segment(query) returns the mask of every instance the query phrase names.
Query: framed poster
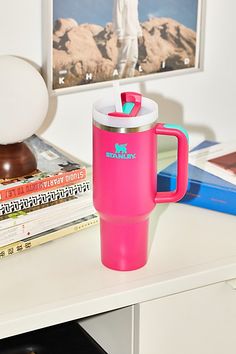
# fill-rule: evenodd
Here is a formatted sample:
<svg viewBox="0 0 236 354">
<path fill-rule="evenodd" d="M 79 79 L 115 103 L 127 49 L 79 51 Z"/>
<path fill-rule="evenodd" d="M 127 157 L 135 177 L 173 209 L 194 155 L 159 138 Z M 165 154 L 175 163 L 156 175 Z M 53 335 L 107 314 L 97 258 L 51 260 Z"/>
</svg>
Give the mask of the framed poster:
<svg viewBox="0 0 236 354">
<path fill-rule="evenodd" d="M 49 90 L 57 94 L 81 90 L 109 84 L 110 80 L 133 81 L 142 79 L 189 72 L 200 68 L 199 56 L 200 52 L 201 14 L 201 0 L 69 0 L 45 0 L 45 47 L 46 77 Z"/>
</svg>

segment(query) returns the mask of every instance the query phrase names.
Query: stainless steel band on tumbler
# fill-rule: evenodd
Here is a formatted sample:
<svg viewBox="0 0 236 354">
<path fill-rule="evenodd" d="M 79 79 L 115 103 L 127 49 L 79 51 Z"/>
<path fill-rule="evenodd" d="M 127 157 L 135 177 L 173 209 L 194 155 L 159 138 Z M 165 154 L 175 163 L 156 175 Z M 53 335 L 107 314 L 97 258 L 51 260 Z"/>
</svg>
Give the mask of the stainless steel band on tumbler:
<svg viewBox="0 0 236 354">
<path fill-rule="evenodd" d="M 146 131 L 154 127 L 157 123 L 157 121 L 151 123 L 146 125 L 135 127 L 117 127 L 107 126 L 97 122 L 96 120 L 93 120 L 93 124 L 100 129 L 105 130 L 110 132 L 125 133 L 133 133 Z"/>
</svg>

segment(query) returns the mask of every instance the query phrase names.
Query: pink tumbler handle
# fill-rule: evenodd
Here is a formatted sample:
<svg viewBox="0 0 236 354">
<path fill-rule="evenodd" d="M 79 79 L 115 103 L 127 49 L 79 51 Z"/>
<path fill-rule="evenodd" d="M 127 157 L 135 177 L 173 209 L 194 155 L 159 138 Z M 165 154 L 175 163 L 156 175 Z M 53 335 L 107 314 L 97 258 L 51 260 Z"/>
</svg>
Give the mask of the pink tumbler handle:
<svg viewBox="0 0 236 354">
<path fill-rule="evenodd" d="M 155 128 L 155 133 L 159 135 L 175 136 L 178 142 L 177 165 L 177 176 L 176 191 L 156 192 L 155 203 L 165 203 L 176 202 L 182 199 L 186 192 L 188 183 L 188 134 L 186 130 L 178 125 L 158 123 Z"/>
</svg>

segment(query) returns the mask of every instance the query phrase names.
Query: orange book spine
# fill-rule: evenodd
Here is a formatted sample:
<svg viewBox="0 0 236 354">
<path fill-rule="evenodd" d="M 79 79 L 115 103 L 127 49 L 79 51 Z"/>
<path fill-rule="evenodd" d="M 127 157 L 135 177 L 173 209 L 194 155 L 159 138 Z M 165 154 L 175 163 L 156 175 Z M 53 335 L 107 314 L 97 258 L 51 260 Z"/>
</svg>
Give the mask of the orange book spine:
<svg viewBox="0 0 236 354">
<path fill-rule="evenodd" d="M 1 202 L 16 198 L 35 193 L 42 191 L 51 190 L 61 187 L 74 184 L 79 182 L 85 179 L 87 175 L 86 167 L 76 170 L 70 171 L 47 177 L 43 178 L 39 180 L 32 181 L 13 187 L 7 188 L 3 190 L 0 190 L 0 202 Z"/>
</svg>

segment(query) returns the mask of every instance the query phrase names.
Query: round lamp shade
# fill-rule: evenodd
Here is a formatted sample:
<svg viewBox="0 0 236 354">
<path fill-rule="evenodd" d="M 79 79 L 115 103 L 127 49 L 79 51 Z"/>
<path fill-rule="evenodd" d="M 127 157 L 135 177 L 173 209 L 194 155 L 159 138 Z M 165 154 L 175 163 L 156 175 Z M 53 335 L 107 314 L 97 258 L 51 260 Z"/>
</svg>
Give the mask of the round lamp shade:
<svg viewBox="0 0 236 354">
<path fill-rule="evenodd" d="M 21 142 L 35 133 L 42 124 L 46 116 L 48 109 L 48 93 L 46 85 L 42 77 L 35 67 L 24 60 L 13 56 L 0 56 L 0 145 L 11 144 Z"/>
</svg>

